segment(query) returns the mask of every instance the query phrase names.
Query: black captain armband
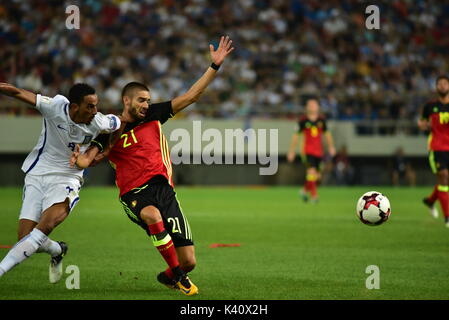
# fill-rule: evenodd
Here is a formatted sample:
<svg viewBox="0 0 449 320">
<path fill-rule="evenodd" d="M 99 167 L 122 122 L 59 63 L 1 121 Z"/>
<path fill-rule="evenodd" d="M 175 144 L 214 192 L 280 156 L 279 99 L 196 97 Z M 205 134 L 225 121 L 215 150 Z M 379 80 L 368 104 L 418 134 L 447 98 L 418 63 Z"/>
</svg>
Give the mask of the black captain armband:
<svg viewBox="0 0 449 320">
<path fill-rule="evenodd" d="M 104 149 L 102 143 L 98 141 L 94 140 L 92 140 L 90 144 L 90 146 L 95 146 L 99 149 L 100 153 L 102 153 Z"/>
<path fill-rule="evenodd" d="M 219 70 L 220 66 L 215 64 L 216 63 L 211 62 L 213 63 L 210 65 L 211 68 L 217 71 Z"/>
<path fill-rule="evenodd" d="M 110 138 L 110 134 L 101 134 L 92 140 L 90 146 L 97 146 L 101 154 L 104 150 L 104 148 L 108 146 Z"/>
</svg>

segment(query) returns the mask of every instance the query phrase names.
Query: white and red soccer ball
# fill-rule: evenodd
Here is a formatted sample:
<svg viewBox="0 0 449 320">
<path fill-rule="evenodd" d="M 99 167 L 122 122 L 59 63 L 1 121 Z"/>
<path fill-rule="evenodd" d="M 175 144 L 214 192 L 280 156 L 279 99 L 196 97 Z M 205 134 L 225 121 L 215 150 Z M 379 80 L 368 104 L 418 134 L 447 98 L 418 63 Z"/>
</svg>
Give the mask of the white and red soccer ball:
<svg viewBox="0 0 449 320">
<path fill-rule="evenodd" d="M 391 213 L 390 203 L 387 197 L 381 193 L 376 191 L 369 191 L 362 195 L 359 199 L 357 203 L 356 212 L 359 219 L 365 224 L 372 226 L 380 225 L 387 221 Z"/>
</svg>

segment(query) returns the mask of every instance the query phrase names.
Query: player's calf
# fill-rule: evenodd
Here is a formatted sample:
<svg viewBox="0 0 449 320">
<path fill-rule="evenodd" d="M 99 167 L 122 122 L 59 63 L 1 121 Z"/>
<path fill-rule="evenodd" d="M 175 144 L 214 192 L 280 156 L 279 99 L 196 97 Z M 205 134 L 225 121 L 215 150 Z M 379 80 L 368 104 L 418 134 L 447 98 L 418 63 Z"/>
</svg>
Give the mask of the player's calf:
<svg viewBox="0 0 449 320">
<path fill-rule="evenodd" d="M 187 273 L 191 272 L 195 267 L 196 265 L 196 263 L 194 259 L 193 260 L 181 261 L 180 262 L 180 267 Z"/>
<path fill-rule="evenodd" d="M 158 281 L 169 287 L 173 287 L 176 282 L 177 281 L 174 281 L 176 277 L 174 273 L 172 268 L 169 267 L 158 275 Z M 187 273 L 192 271 L 195 267 L 196 266 L 196 262 L 195 257 L 190 257 L 186 259 L 181 258 L 181 257 L 178 252 L 179 266 L 183 272 L 183 273 Z"/>
<path fill-rule="evenodd" d="M 26 259 L 33 255 L 42 244 L 47 240 L 47 236 L 42 232 L 38 229 L 35 228 L 31 233 L 20 240 L 8 253 L 0 263 L 0 276 L 12 269 L 13 267 L 22 262 Z"/>
<path fill-rule="evenodd" d="M 187 273 L 192 271 L 195 268 L 196 264 L 196 259 L 193 245 L 188 245 L 190 246 L 185 246 L 177 247 L 176 250 L 181 269 Z"/>
<path fill-rule="evenodd" d="M 170 268 L 173 269 L 179 267 L 179 263 L 178 258 L 172 239 L 170 235 L 165 228 L 162 218 L 159 211 L 156 207 L 152 206 L 147 206 L 141 210 L 140 216 L 143 221 L 147 224 L 149 233 L 153 244 L 160 253 Z"/>
<path fill-rule="evenodd" d="M 151 235 L 152 243 L 160 253 L 168 265 L 171 269 L 179 267 L 179 263 L 176 251 L 171 237 L 166 230 L 162 221 L 157 222 L 159 223 L 155 223 L 148 226 Z"/>
<path fill-rule="evenodd" d="M 18 241 L 19 241 L 30 233 L 31 233 L 34 228 L 36 227 L 37 223 L 35 221 L 27 219 L 21 219 L 19 220 L 18 235 Z"/>
</svg>

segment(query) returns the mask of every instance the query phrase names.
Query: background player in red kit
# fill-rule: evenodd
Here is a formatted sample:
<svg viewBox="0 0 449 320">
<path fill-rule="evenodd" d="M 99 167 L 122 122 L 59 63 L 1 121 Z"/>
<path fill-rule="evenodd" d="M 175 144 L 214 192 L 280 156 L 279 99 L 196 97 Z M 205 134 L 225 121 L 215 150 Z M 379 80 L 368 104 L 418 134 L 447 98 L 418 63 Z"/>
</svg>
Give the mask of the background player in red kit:
<svg viewBox="0 0 449 320">
<path fill-rule="evenodd" d="M 305 115 L 301 116 L 299 121 L 297 131 L 293 134 L 287 159 L 290 163 L 294 161 L 296 152 L 296 146 L 301 136 L 300 149 L 302 160 L 306 167 L 306 177 L 304 186 L 301 191 L 304 201 L 307 201 L 310 193 L 311 201 L 318 202 L 317 184 L 321 178 L 320 167 L 324 153 L 322 140 L 324 135 L 328 149 L 329 154 L 333 157 L 336 153 L 331 133 L 327 129 L 326 121 L 320 113 L 318 99 L 312 98 L 307 100 L 306 105 L 306 111 Z"/>
<path fill-rule="evenodd" d="M 215 77 L 218 69 L 228 54 L 233 51 L 232 42 L 228 37 L 222 37 L 216 51 L 210 44 L 210 54 L 213 63 L 194 85 L 184 94 L 169 101 L 150 105 L 150 91 L 144 84 L 133 82 L 126 85 L 122 91 L 122 101 L 124 105 L 122 116 L 122 125 L 119 136 L 115 135 L 110 141 L 110 135 L 103 135 L 94 142 L 95 147 L 91 148 L 84 154 L 74 153 L 70 162 L 80 167 L 87 167 L 94 159 L 98 162 L 106 153 L 116 172 L 116 183 L 120 190 L 120 200 L 129 218 L 146 230 L 153 243 L 165 260 L 169 267 L 158 275 L 157 280 L 170 288 L 177 289 L 188 296 L 198 293 L 198 289 L 186 275 L 196 266 L 196 261 L 191 230 L 187 220 L 181 210 L 173 188 L 172 169 L 168 145 L 160 126 L 175 114 L 196 101 Z M 103 147 L 109 149 L 98 157 L 97 153 L 103 151 Z"/>
<path fill-rule="evenodd" d="M 438 99 L 429 102 L 423 108 L 421 118 L 418 123 L 420 129 L 424 131 L 430 130 L 428 143 L 429 155 L 429 163 L 433 173 L 437 175 L 437 182 L 432 193 L 429 197 L 423 199 L 424 204 L 430 208 L 432 214 L 436 219 L 438 216 L 438 212 L 433 204 L 439 199 L 445 219 L 446 226 L 449 227 L 449 170 L 448 172 L 449 164 L 449 78 L 446 76 L 439 76 L 436 81 L 436 90 L 438 95 Z"/>
</svg>

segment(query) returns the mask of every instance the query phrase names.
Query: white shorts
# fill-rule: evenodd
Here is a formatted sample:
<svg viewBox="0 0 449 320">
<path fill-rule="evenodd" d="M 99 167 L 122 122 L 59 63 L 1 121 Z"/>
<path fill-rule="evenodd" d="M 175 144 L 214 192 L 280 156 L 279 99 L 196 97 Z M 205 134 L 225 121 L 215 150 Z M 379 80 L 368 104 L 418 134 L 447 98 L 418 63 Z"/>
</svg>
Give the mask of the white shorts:
<svg viewBox="0 0 449 320">
<path fill-rule="evenodd" d="M 53 204 L 63 202 L 67 199 L 69 199 L 69 212 L 71 211 L 79 200 L 79 192 L 81 188 L 81 181 L 75 177 L 60 175 L 33 175 L 27 174 L 25 177 L 25 184 L 23 189 L 22 206 L 19 219 L 28 219 L 38 223 L 40 220 L 43 212 Z"/>
</svg>

